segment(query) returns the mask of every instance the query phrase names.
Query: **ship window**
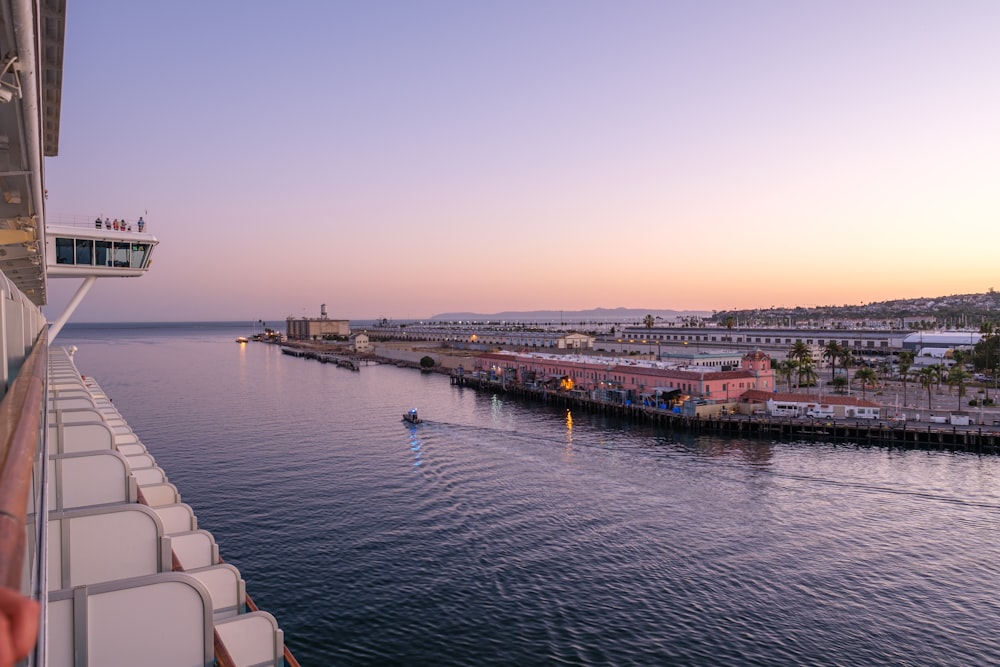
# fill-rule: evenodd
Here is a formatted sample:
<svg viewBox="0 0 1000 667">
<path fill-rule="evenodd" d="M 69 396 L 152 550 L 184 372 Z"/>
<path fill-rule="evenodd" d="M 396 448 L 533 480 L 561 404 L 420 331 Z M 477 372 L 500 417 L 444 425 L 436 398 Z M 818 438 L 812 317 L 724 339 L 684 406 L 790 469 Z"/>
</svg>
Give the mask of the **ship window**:
<svg viewBox="0 0 1000 667">
<path fill-rule="evenodd" d="M 96 266 L 111 266 L 111 259 L 112 255 L 111 251 L 112 243 L 108 241 L 95 241 Z"/>
<path fill-rule="evenodd" d="M 148 249 L 148 244 L 133 244 L 132 249 L 131 264 L 132 268 L 144 268 Z"/>
<path fill-rule="evenodd" d="M 129 265 L 130 244 L 124 243 L 114 243 L 114 267 L 122 267 L 127 268 Z"/>
<path fill-rule="evenodd" d="M 74 239 L 68 238 L 55 238 L 56 248 L 56 264 L 74 264 Z"/>
<path fill-rule="evenodd" d="M 93 265 L 93 241 L 88 239 L 76 239 L 76 264 L 81 265 Z"/>
</svg>

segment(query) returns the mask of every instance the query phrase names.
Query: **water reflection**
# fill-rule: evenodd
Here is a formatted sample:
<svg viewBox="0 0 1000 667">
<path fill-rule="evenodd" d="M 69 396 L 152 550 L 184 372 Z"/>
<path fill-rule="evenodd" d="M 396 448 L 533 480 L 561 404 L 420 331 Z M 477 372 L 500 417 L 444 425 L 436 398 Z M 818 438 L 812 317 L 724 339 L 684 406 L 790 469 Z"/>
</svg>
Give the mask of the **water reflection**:
<svg viewBox="0 0 1000 667">
<path fill-rule="evenodd" d="M 422 461 L 422 446 L 417 434 L 417 425 L 410 424 L 408 427 L 410 434 L 409 442 L 410 448 L 413 453 L 414 457 L 413 467 L 415 472 L 418 471 Z"/>
<path fill-rule="evenodd" d="M 567 410 L 565 419 L 566 427 L 566 443 L 565 452 L 567 456 L 572 456 L 573 452 L 573 418 L 571 410 Z"/>
</svg>

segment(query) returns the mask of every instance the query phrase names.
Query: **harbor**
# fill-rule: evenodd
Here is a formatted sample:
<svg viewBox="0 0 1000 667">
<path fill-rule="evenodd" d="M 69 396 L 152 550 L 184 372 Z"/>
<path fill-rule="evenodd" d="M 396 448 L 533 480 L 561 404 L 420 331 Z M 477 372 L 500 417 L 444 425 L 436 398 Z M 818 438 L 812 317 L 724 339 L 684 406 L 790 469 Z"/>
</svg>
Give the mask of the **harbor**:
<svg viewBox="0 0 1000 667">
<path fill-rule="evenodd" d="M 761 410 L 748 414 L 721 410 L 708 415 L 686 414 L 649 405 L 601 400 L 579 391 L 566 391 L 503 381 L 483 372 L 456 370 L 455 365 L 471 359 L 463 354 L 436 366 L 431 371 L 448 375 L 453 386 L 574 410 L 657 426 L 671 432 L 694 434 L 710 434 L 769 439 L 854 443 L 859 445 L 954 451 L 994 455 L 1000 453 L 1000 429 L 996 423 L 959 425 L 915 421 L 773 416 Z M 377 353 L 362 354 L 324 351 L 334 347 L 315 343 L 300 346 L 282 344 L 282 354 L 332 364 L 357 372 L 365 365 L 384 364 L 423 370 L 412 354 L 394 354 L 391 349 L 382 346 Z M 444 356 L 438 351 L 438 361 Z"/>
<path fill-rule="evenodd" d="M 684 415 L 668 410 L 642 405 L 627 405 L 596 400 L 587 396 L 530 387 L 508 385 L 503 382 L 473 375 L 452 373 L 451 380 L 452 385 L 515 397 L 520 399 L 638 422 L 653 424 L 671 431 L 699 434 L 717 434 L 783 440 L 817 440 L 855 443 L 859 445 L 949 450 L 986 454 L 1000 454 L 1000 429 L 980 426 L 946 426 L 928 423 L 885 423 L 880 421 L 835 419 L 784 418 L 767 415 L 718 414 L 713 416 Z"/>
<path fill-rule="evenodd" d="M 769 665 L 990 664 L 1000 628 L 990 610 L 997 591 L 995 541 L 1000 457 L 926 448 L 866 445 L 844 441 L 701 431 L 603 413 L 551 396 L 548 404 L 485 383 L 482 389 L 453 386 L 449 375 L 385 363 L 364 365 L 359 373 L 283 354 L 275 344 L 234 345 L 232 329 L 181 328 L 164 332 L 111 329 L 64 331 L 82 373 L 98 368 L 102 387 L 211 532 L 227 562 L 237 566 L 255 601 L 280 621 L 286 641 L 302 664 L 431 664 L 440 665 L 583 664 L 745 664 L 747 655 L 766 655 Z M 157 380 L 136 391 L 133 370 L 139 365 Z M 424 423 L 413 426 L 400 417 L 415 407 Z M 153 342 L 162 354 L 148 355 Z"/>
</svg>

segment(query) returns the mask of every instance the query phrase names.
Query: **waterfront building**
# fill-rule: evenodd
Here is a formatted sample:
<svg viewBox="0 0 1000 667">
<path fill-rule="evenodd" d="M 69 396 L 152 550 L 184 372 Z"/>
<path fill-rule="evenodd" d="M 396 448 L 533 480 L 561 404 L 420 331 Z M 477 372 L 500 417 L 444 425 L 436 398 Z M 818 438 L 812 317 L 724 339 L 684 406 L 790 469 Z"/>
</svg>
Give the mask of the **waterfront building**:
<svg viewBox="0 0 1000 667">
<path fill-rule="evenodd" d="M 363 333 L 360 333 L 352 336 L 353 345 L 356 352 L 369 352 L 372 348 L 369 336 Z"/>
<path fill-rule="evenodd" d="M 722 346 L 746 351 L 760 348 L 776 359 L 784 359 L 792 345 L 801 342 L 814 350 L 814 360 L 818 360 L 815 353 L 832 341 L 861 355 L 890 355 L 902 349 L 904 340 L 912 332 L 908 330 L 862 329 L 743 328 L 712 327 L 652 327 L 636 326 L 624 328 L 620 336 L 613 339 L 602 339 L 604 349 L 619 349 L 629 343 L 624 349 L 649 349 L 653 344 L 661 348 L 669 345 L 694 347 L 697 352 L 703 347 L 716 348 Z"/>
<path fill-rule="evenodd" d="M 919 355 L 938 356 L 943 355 L 943 350 L 949 350 L 959 347 L 974 347 L 982 338 L 982 333 L 970 331 L 919 331 L 911 333 L 904 338 L 902 345 L 903 349 L 914 351 Z"/>
<path fill-rule="evenodd" d="M 328 318 L 326 304 L 322 304 L 320 318 L 294 318 L 290 316 L 286 319 L 286 335 L 289 340 L 321 340 L 334 337 L 348 337 L 351 333 L 349 320 L 333 320 Z"/>
<path fill-rule="evenodd" d="M 403 325 L 391 327 L 375 327 L 364 330 L 372 339 L 385 340 L 419 341 L 440 342 L 450 346 L 483 350 L 496 347 L 566 349 L 580 350 L 593 348 L 597 337 L 577 332 L 564 332 L 498 327 L 468 327 L 421 325 Z"/>
<path fill-rule="evenodd" d="M 759 351 L 743 354 L 738 370 L 722 370 L 709 366 L 681 366 L 652 361 L 559 355 L 539 353 L 497 352 L 478 354 L 475 359 L 476 370 L 487 372 L 496 377 L 526 384 L 546 383 L 558 379 L 564 388 L 588 390 L 616 390 L 629 392 L 635 398 L 660 394 L 677 394 L 681 397 L 717 401 L 733 401 L 749 390 L 774 391 L 774 374 L 768 355 Z"/>
</svg>

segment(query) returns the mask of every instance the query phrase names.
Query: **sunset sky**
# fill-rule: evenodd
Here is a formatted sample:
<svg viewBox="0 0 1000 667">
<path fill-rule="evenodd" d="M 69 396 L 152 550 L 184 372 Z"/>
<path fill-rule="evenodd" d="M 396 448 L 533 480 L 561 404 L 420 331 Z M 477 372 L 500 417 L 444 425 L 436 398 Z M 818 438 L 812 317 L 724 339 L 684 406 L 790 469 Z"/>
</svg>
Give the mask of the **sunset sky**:
<svg viewBox="0 0 1000 667">
<path fill-rule="evenodd" d="M 1000 1 L 708 2 L 317 0 L 308 2 L 87 0 L 68 4 L 59 156 L 45 161 L 49 220 L 145 216 L 161 243 L 145 278 L 100 280 L 75 316 L 78 321 L 250 320 L 317 314 L 325 302 L 332 317 L 416 319 L 447 311 L 570 310 L 604 307 L 712 309 L 841 304 L 999 289 L 1000 240 Z M 52 279 L 47 314 L 55 318 L 76 286 L 76 281 Z"/>
</svg>

